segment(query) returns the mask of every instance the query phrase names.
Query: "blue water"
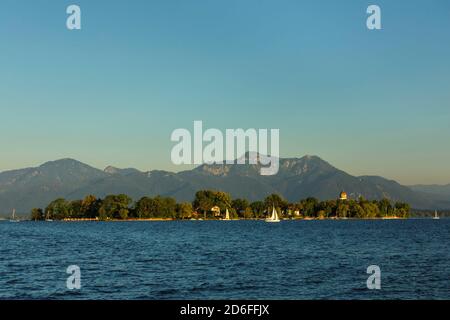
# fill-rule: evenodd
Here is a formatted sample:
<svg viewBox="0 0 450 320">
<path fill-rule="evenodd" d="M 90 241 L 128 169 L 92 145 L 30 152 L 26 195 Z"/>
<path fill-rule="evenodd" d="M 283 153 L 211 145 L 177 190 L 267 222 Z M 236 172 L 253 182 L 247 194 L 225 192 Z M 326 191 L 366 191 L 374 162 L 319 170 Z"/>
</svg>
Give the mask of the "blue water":
<svg viewBox="0 0 450 320">
<path fill-rule="evenodd" d="M 338 221 L 284 221 L 278 224 L 270 224 L 258 221 L 110 222 L 47 223 L 43 222 L 0 223 L 0 299 L 450 299 L 450 220 Z M 77 264 L 81 270 L 81 290 L 70 291 L 66 287 L 66 267 Z M 381 290 L 368 290 L 366 286 L 367 275 L 366 268 L 370 265 L 378 265 L 381 269 Z"/>
</svg>

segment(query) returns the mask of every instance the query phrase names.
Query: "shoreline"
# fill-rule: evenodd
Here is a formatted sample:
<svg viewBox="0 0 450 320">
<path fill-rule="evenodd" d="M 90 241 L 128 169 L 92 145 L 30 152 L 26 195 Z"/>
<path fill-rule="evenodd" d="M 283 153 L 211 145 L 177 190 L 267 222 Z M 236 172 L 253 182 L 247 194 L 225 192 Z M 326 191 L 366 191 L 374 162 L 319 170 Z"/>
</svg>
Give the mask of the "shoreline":
<svg viewBox="0 0 450 320">
<path fill-rule="evenodd" d="M 220 219 L 206 219 L 202 218 L 198 219 L 193 218 L 187 219 L 161 218 L 142 218 L 122 219 L 118 219 L 100 220 L 97 218 L 68 218 L 61 220 L 55 220 L 55 222 L 162 222 L 185 221 L 264 221 L 266 218 L 255 219 L 257 218 L 247 219 L 232 219 L 228 220 Z M 281 221 L 314 221 L 337 220 L 343 220 L 341 221 L 350 220 L 407 220 L 412 218 L 406 218 L 395 216 L 388 216 L 386 217 L 362 218 L 338 218 L 334 217 L 330 218 L 303 218 L 281 219 Z M 32 220 L 22 220 L 25 221 L 34 221 Z"/>
<path fill-rule="evenodd" d="M 193 218 L 182 219 L 172 218 L 142 218 L 120 219 L 115 219 L 101 220 L 97 218 L 65 218 L 67 219 L 47 221 L 43 220 L 29 220 L 31 219 L 18 220 L 21 222 L 165 222 L 188 221 L 263 221 L 267 218 L 232 219 L 228 220 L 220 219 L 215 219 L 201 218 L 197 219 Z M 406 218 L 395 216 L 389 216 L 385 217 L 363 218 L 338 218 L 334 217 L 328 218 L 313 218 L 309 217 L 303 218 L 285 218 L 280 221 L 328 221 L 332 220 L 337 221 L 343 221 L 350 220 L 354 221 L 361 220 L 405 220 L 418 219 L 415 217 L 410 217 Z M 7 221 L 9 219 L 0 219 L 0 222 Z"/>
</svg>

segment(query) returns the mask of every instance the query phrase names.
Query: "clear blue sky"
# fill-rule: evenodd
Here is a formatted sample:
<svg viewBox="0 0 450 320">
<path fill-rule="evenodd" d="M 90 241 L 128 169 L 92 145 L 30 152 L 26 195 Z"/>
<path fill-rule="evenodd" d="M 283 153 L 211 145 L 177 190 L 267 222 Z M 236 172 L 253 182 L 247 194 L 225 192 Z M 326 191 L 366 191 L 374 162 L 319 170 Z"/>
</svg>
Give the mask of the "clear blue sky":
<svg viewBox="0 0 450 320">
<path fill-rule="evenodd" d="M 158 169 L 178 170 L 170 162 L 170 133 L 177 128 L 192 128 L 193 120 L 203 120 L 206 127 L 224 128 L 280 128 L 281 156 L 289 157 L 315 154 L 351 174 L 375 174 L 398 180 L 403 183 L 450 183 L 450 0 L 345 1 L 187 0 L 121 1 L 5 0 L 0 3 L 0 170 L 33 166 L 49 160 L 71 157 L 100 168 L 110 164 L 120 167 L 136 167 L 143 170 Z M 82 9 L 82 31 L 66 30 L 66 6 L 77 3 Z M 366 27 L 366 7 L 377 3 L 382 9 L 382 31 L 369 31 Z"/>
</svg>

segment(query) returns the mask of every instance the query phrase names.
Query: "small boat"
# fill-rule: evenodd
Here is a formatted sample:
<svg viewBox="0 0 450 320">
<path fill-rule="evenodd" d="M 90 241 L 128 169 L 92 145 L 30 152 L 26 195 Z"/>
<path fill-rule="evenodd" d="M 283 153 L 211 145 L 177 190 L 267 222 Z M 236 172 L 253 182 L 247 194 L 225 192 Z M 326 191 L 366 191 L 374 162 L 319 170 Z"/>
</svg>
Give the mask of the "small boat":
<svg viewBox="0 0 450 320">
<path fill-rule="evenodd" d="M 49 218 L 49 214 L 47 210 L 46 217 L 45 221 L 48 222 L 53 222 L 53 220 Z"/>
<path fill-rule="evenodd" d="M 12 220 L 11 218 L 10 222 L 13 222 L 16 223 L 21 221 L 17 219 L 15 213 L 16 215 L 16 211 L 14 208 L 12 214 Z"/>
<path fill-rule="evenodd" d="M 265 221 L 266 222 L 272 223 L 279 222 L 280 222 L 280 220 L 278 216 L 277 212 L 274 207 L 273 205 L 273 209 L 272 214 L 270 218 L 266 218 Z"/>
<path fill-rule="evenodd" d="M 440 219 L 440 218 L 436 210 L 435 209 L 435 213 L 433 219 L 437 220 Z"/>
<path fill-rule="evenodd" d="M 227 221 L 231 220 L 230 217 L 229 211 L 227 208 L 226 211 L 225 218 L 223 220 Z"/>
</svg>

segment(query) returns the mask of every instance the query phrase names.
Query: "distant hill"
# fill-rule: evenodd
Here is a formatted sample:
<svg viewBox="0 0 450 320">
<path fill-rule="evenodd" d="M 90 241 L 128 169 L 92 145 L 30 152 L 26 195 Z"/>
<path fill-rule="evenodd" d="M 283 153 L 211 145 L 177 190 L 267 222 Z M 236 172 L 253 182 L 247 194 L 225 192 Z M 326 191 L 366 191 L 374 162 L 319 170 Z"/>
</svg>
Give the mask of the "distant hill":
<svg viewBox="0 0 450 320">
<path fill-rule="evenodd" d="M 431 194 L 444 196 L 450 198 L 450 184 L 446 184 L 448 185 L 417 185 L 409 186 L 412 190 Z"/>
<path fill-rule="evenodd" d="M 203 189 L 213 189 L 227 191 L 234 197 L 243 197 L 252 201 L 259 200 L 272 193 L 278 193 L 290 201 L 296 201 L 311 196 L 321 199 L 335 199 L 341 190 L 345 190 L 352 199 L 362 196 L 368 199 L 379 199 L 386 197 L 394 201 L 404 201 L 419 209 L 450 209 L 450 198 L 443 194 L 432 194 L 416 187 L 409 188 L 391 180 L 375 176 L 366 176 L 356 177 L 334 167 L 317 156 L 305 156 L 301 158 L 280 158 L 280 170 L 276 176 L 263 176 L 259 174 L 260 165 L 237 165 L 229 164 L 201 165 L 194 169 L 177 173 L 158 170 L 143 172 L 133 168 L 121 169 L 110 166 L 102 171 L 73 159 L 63 159 L 46 163 L 38 167 L 9 171 L 0 173 L 0 212 L 7 215 L 14 208 L 20 213 L 27 213 L 34 207 L 43 207 L 56 198 L 63 197 L 70 200 L 82 198 L 91 193 L 101 198 L 109 194 L 125 193 L 136 199 L 145 195 L 150 196 L 161 195 L 174 197 L 180 201 L 191 201 L 196 191 Z"/>
<path fill-rule="evenodd" d="M 69 159 L 64 159 L 56 161 L 48 162 L 36 168 L 29 168 L 4 172 L 0 173 L 0 212 L 5 213 L 10 213 L 14 207 L 20 213 L 28 212 L 33 207 L 42 207 L 52 200 L 56 197 L 65 196 L 74 190 L 84 187 L 99 180 L 105 179 L 108 175 L 100 170 L 94 168 L 75 160 Z"/>
</svg>

